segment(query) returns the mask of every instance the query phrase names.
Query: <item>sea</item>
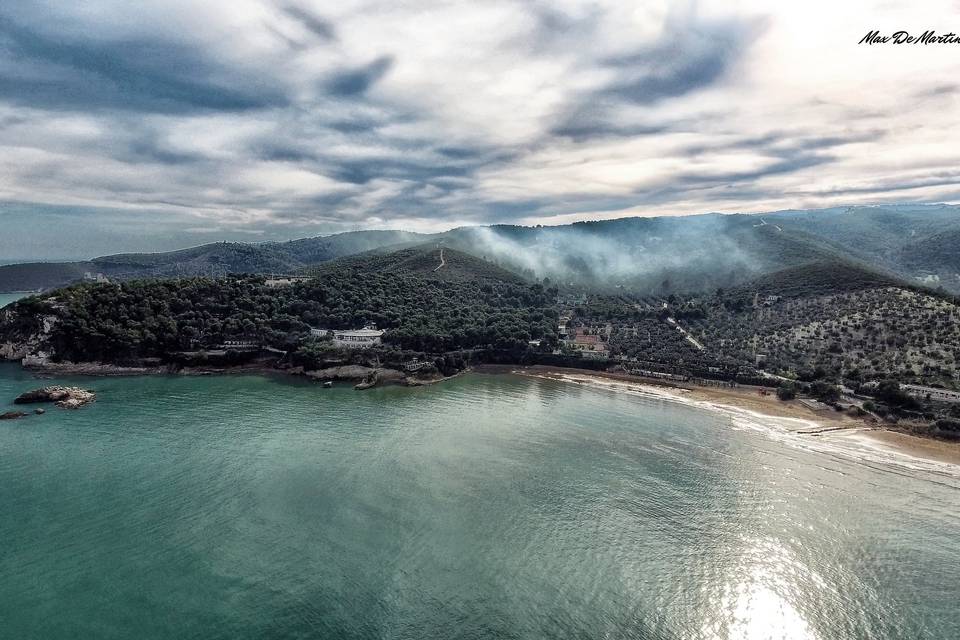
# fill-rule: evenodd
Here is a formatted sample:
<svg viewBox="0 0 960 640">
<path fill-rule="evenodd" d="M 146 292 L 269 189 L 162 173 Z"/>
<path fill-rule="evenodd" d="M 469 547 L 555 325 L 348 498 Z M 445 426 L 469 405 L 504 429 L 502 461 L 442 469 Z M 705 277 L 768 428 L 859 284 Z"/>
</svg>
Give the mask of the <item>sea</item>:
<svg viewBox="0 0 960 640">
<path fill-rule="evenodd" d="M 0 638 L 49 640 L 73 638 L 598 639 L 950 639 L 960 637 L 960 468 L 877 451 L 865 445 L 785 431 L 776 419 L 694 405 L 654 394 L 515 375 L 469 374 L 428 387 L 328 388 L 291 377 L 250 375 L 38 379 L 12 363 L 0 365 L 0 412 L 12 410 L 15 395 L 44 384 L 77 384 L 97 391 L 97 402 L 76 411 L 47 407 L 46 413 L 0 423 Z"/>
<path fill-rule="evenodd" d="M 0 293 L 0 309 L 7 305 L 26 296 L 30 294 L 22 293 Z"/>
</svg>

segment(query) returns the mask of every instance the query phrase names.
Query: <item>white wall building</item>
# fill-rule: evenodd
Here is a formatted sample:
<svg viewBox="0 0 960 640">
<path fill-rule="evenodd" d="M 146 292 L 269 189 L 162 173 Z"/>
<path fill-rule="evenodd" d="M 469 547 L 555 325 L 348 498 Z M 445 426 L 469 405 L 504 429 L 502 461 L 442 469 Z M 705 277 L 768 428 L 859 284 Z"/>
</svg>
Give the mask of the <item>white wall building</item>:
<svg viewBox="0 0 960 640">
<path fill-rule="evenodd" d="M 960 392 L 951 391 L 943 389 L 918 385 L 906 384 L 902 384 L 900 389 L 909 395 L 917 398 L 924 399 L 928 397 L 932 400 L 941 402 L 960 403 Z"/>
<path fill-rule="evenodd" d="M 343 348 L 366 348 L 381 344 L 381 340 L 384 330 L 379 330 L 374 327 L 364 327 L 366 328 L 355 330 L 337 330 L 333 331 L 333 339 L 334 345 Z"/>
</svg>

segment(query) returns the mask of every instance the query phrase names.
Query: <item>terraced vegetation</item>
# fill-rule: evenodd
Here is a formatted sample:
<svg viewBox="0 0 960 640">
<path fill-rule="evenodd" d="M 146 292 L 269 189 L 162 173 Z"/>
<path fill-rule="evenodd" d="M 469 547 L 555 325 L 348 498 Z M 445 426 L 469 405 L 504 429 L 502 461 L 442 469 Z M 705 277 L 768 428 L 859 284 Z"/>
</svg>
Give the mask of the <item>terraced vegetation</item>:
<svg viewBox="0 0 960 640">
<path fill-rule="evenodd" d="M 787 377 L 874 380 L 893 378 L 905 382 L 951 387 L 958 387 L 957 371 L 960 358 L 960 308 L 948 299 L 898 287 L 884 287 L 851 292 L 780 300 L 768 306 L 738 310 L 727 307 L 722 299 L 709 303 L 706 317 L 689 322 L 690 330 L 711 349 L 722 356 L 742 362 L 753 362 L 760 353 L 767 370 Z"/>
</svg>

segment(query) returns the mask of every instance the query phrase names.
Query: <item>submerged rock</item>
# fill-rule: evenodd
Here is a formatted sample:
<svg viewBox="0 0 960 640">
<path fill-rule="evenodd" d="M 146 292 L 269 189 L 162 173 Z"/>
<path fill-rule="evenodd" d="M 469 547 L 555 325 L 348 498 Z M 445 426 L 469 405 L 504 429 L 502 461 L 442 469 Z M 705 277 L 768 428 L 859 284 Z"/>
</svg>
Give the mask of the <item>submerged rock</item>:
<svg viewBox="0 0 960 640">
<path fill-rule="evenodd" d="M 0 414 L 0 420 L 9 420 L 21 418 L 27 416 L 27 414 L 23 412 L 19 411 L 13 411 Z"/>
<path fill-rule="evenodd" d="M 46 402 L 53 402 L 59 407 L 71 409 L 75 409 L 95 401 L 95 392 L 76 387 L 50 386 L 26 392 L 17 397 L 14 401 L 15 404 L 22 404 Z"/>
<path fill-rule="evenodd" d="M 358 365 L 345 365 L 343 366 L 331 367 L 323 369 L 307 371 L 304 375 L 310 378 L 318 380 L 361 380 L 365 379 L 375 371 L 375 368 Z"/>
<path fill-rule="evenodd" d="M 34 413 L 38 415 L 42 415 L 45 414 L 45 409 L 41 408 L 38 408 L 34 410 Z"/>
</svg>

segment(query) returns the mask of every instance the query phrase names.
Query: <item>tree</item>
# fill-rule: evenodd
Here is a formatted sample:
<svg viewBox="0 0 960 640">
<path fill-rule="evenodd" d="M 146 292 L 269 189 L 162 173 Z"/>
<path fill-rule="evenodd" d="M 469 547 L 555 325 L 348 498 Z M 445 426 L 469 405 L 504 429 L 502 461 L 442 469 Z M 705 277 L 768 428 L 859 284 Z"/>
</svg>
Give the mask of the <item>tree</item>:
<svg viewBox="0 0 960 640">
<path fill-rule="evenodd" d="M 794 384 L 789 382 L 784 382 L 777 388 L 777 397 L 782 401 L 789 401 L 796 398 L 796 389 Z"/>
</svg>

